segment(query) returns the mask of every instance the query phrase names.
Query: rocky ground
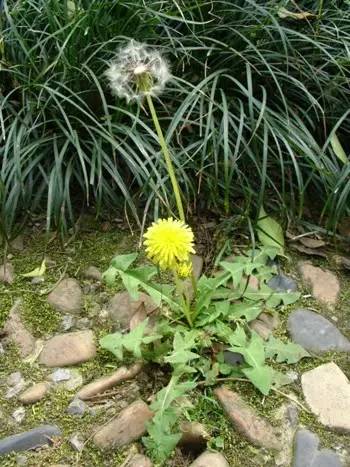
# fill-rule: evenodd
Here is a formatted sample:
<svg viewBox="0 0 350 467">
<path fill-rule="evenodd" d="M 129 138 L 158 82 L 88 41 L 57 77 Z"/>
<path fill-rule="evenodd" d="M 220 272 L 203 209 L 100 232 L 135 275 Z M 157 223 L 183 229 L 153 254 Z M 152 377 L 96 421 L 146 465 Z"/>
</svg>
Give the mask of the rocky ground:
<svg viewBox="0 0 350 467">
<path fill-rule="evenodd" d="M 135 325 L 154 304 L 144 294 L 137 303 L 131 301 L 123 290 L 105 288 L 101 281 L 101 274 L 114 254 L 129 251 L 136 247 L 138 240 L 123 230 L 87 229 L 63 245 L 55 238 L 46 239 L 35 227 L 12 244 L 0 269 L 0 465 L 148 467 L 154 464 L 144 454 L 139 441 L 145 431 L 145 423 L 153 416 L 148 406 L 153 396 L 167 381 L 167 376 L 158 367 L 146 367 L 130 362 L 119 368 L 113 358 L 98 348 L 98 338 L 113 329 Z M 263 313 L 251 326 L 264 337 L 270 334 L 288 335 L 312 354 L 313 358 L 305 359 L 293 366 L 281 366 L 282 370 L 289 373 L 294 382 L 265 398 L 247 382 L 234 382 L 197 392 L 182 401 L 179 409 L 184 416 L 180 427 L 183 435 L 174 458 L 168 462 L 169 466 L 215 467 L 234 466 L 327 467 L 350 466 L 350 340 L 350 274 L 343 270 L 331 248 L 322 256 L 292 256 L 292 261 L 283 263 L 284 273 L 275 277 L 270 287 L 303 291 L 300 304 L 280 309 L 279 320 L 269 320 Z M 45 256 L 47 269 L 44 275 L 22 276 L 40 265 Z M 227 355 L 227 360 L 235 364 L 234 356 Z"/>
</svg>

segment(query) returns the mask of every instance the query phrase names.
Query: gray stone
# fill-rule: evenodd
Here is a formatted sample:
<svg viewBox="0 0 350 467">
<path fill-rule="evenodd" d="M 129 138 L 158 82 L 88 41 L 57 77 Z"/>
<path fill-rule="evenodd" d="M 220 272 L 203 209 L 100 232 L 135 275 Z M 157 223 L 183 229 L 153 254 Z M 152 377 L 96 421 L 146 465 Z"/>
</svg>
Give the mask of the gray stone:
<svg viewBox="0 0 350 467">
<path fill-rule="evenodd" d="M 224 362 L 230 365 L 234 366 L 238 366 L 242 365 L 245 361 L 243 355 L 237 352 L 225 351 L 223 353 L 224 358 Z"/>
<path fill-rule="evenodd" d="M 93 437 L 93 440 L 96 446 L 103 449 L 117 448 L 123 446 L 139 439 L 146 431 L 146 424 L 153 416 L 153 414 L 148 407 L 142 400 L 138 400 L 121 411 L 117 418 L 116 418 L 106 425 L 102 426 Z"/>
<path fill-rule="evenodd" d="M 19 251 L 23 251 L 24 247 L 23 235 L 19 235 L 13 239 L 10 243 L 11 250 L 12 249 Z"/>
<path fill-rule="evenodd" d="M 318 301 L 332 309 L 336 303 L 340 292 L 340 286 L 337 277 L 331 272 L 314 266 L 308 262 L 300 262 L 298 265 L 299 270 L 305 283 L 311 286 L 312 294 Z"/>
<path fill-rule="evenodd" d="M 140 308 L 144 307 L 147 315 L 155 311 L 157 307 L 149 296 L 143 293 L 139 294 L 139 300 L 132 300 L 128 292 L 120 292 L 113 296 L 109 303 L 107 308 L 109 315 L 110 319 L 116 323 L 118 323 L 121 328 L 128 328 L 131 320 L 136 313 L 140 310 Z"/>
<path fill-rule="evenodd" d="M 318 354 L 330 351 L 337 351 L 350 352 L 350 341 L 339 331 L 335 325 L 322 316 L 310 310 L 304 309 L 299 309 L 293 312 L 292 312 L 288 319 L 287 326 L 289 332 L 294 342 L 298 343 L 307 350 Z"/>
<path fill-rule="evenodd" d="M 81 288 L 77 280 L 70 278 L 61 281 L 48 296 L 48 301 L 50 305 L 58 311 L 64 313 L 68 313 L 77 314 L 81 311 L 82 305 L 82 300 L 83 296 Z"/>
<path fill-rule="evenodd" d="M 33 351 L 35 347 L 35 339 L 32 335 L 26 328 L 22 322 L 20 312 L 21 305 L 21 301 L 19 299 L 13 306 L 10 311 L 6 322 L 4 327 L 4 331 L 7 336 L 6 340 L 10 341 L 16 345 L 19 351 L 20 355 L 24 358 L 30 355 Z"/>
<path fill-rule="evenodd" d="M 24 466 L 28 465 L 28 460 L 27 456 L 23 455 L 17 455 L 16 458 L 16 465 L 19 466 Z"/>
<path fill-rule="evenodd" d="M 75 322 L 75 318 L 71 315 L 65 315 L 62 317 L 61 326 L 62 331 L 68 331 L 74 327 Z"/>
<path fill-rule="evenodd" d="M 86 317 L 78 319 L 77 319 L 75 327 L 80 330 L 90 329 L 91 327 L 91 321 Z"/>
<path fill-rule="evenodd" d="M 45 278 L 42 276 L 36 276 L 31 279 L 31 284 L 34 285 L 40 285 L 44 283 L 45 282 Z"/>
<path fill-rule="evenodd" d="M 23 375 L 19 372 L 14 372 L 9 375 L 6 381 L 6 382 L 9 387 L 5 395 L 5 399 L 10 399 L 18 395 L 24 389 L 25 385 L 25 381 L 22 376 Z"/>
<path fill-rule="evenodd" d="M 15 386 L 19 384 L 24 383 L 24 380 L 22 375 L 21 372 L 17 371 L 18 372 L 14 372 L 9 375 L 6 380 L 7 385 L 11 386 Z"/>
<path fill-rule="evenodd" d="M 59 368 L 49 375 L 49 379 L 55 383 L 58 383 L 64 381 L 68 381 L 71 377 L 71 373 L 69 369 L 63 368 Z"/>
<path fill-rule="evenodd" d="M 336 364 L 332 362 L 330 363 L 321 365 L 303 374 L 301 378 L 302 388 L 306 402 L 322 424 L 328 427 L 341 432 L 350 433 L 350 383 L 346 376 Z"/>
<path fill-rule="evenodd" d="M 125 467 L 151 467 L 154 465 L 153 464 L 149 458 L 145 456 L 140 454 L 137 454 L 131 458 L 128 462 Z"/>
<path fill-rule="evenodd" d="M 223 407 L 225 412 L 235 428 L 239 432 L 249 440 L 252 444 L 270 449 L 281 450 L 281 444 L 278 433 L 270 423 L 255 413 L 255 411 L 249 406 L 246 403 L 239 394 L 230 390 L 225 387 L 222 387 L 215 389 L 214 393 Z"/>
<path fill-rule="evenodd" d="M 0 355 L 4 355 L 5 354 L 5 350 L 1 342 L 0 343 Z"/>
<path fill-rule="evenodd" d="M 85 362 L 95 357 L 96 353 L 96 346 L 93 332 L 89 330 L 90 331 L 80 331 L 63 334 L 55 336 L 50 339 L 45 343 L 42 351 L 39 357 L 39 362 L 49 367 L 68 366 Z"/>
<path fill-rule="evenodd" d="M 59 388 L 63 388 L 69 391 L 72 391 L 83 385 L 83 378 L 79 370 L 73 368 L 73 369 L 59 368 L 50 374 L 48 378 L 56 384 Z"/>
<path fill-rule="evenodd" d="M 25 432 L 7 437 L 0 440 L 0 455 L 4 455 L 8 454 L 12 452 L 17 452 L 34 449 L 47 445 L 52 444 L 52 438 L 56 436 L 60 436 L 61 430 L 57 426 L 51 425 L 44 425 Z"/>
<path fill-rule="evenodd" d="M 1 282 L 12 285 L 11 284 L 14 282 L 15 278 L 14 268 L 12 264 L 10 263 L 7 263 L 0 265 L 0 282 Z"/>
<path fill-rule="evenodd" d="M 66 412 L 72 415 L 80 417 L 84 415 L 88 409 L 88 408 L 87 404 L 83 401 L 79 399 L 75 398 L 69 405 Z"/>
<path fill-rule="evenodd" d="M 34 384 L 34 385 L 30 387 L 19 396 L 19 401 L 23 403 L 24 404 L 31 404 L 39 401 L 42 400 L 48 391 L 50 387 L 50 383 L 46 382 L 42 382 L 40 383 Z"/>
<path fill-rule="evenodd" d="M 292 465 L 293 451 L 293 441 L 298 425 L 298 408 L 296 404 L 292 403 L 285 403 L 277 409 L 276 418 L 278 421 L 278 425 L 282 428 L 280 429 L 281 435 L 281 450 L 275 455 L 275 459 L 276 467 L 289 467 Z"/>
<path fill-rule="evenodd" d="M 190 467 L 230 467 L 227 461 L 223 455 L 219 453 L 216 453 L 207 451 L 203 453 L 194 461 L 194 462 L 190 464 Z"/>
<path fill-rule="evenodd" d="M 98 281 L 101 281 L 102 279 L 102 274 L 98 268 L 94 266 L 89 266 L 83 273 L 83 277 L 87 279 Z"/>
<path fill-rule="evenodd" d="M 24 419 L 26 414 L 25 409 L 24 407 L 20 407 L 16 409 L 15 409 L 13 413 L 12 414 L 12 418 L 14 419 L 16 423 L 20 424 Z"/>
<path fill-rule="evenodd" d="M 272 289 L 281 292 L 293 292 L 297 291 L 297 285 L 296 281 L 292 278 L 283 274 L 279 274 L 274 276 L 267 282 L 267 285 Z"/>
<path fill-rule="evenodd" d="M 78 433 L 77 433 L 70 437 L 69 441 L 74 450 L 80 452 L 83 450 L 84 446 L 84 442 L 81 435 Z"/>
<path fill-rule="evenodd" d="M 305 429 L 300 429 L 296 434 L 294 442 L 294 456 L 293 467 L 342 467 L 342 463 L 336 453 L 328 449 L 318 450 L 319 444 L 319 438 L 313 433 Z"/>
</svg>

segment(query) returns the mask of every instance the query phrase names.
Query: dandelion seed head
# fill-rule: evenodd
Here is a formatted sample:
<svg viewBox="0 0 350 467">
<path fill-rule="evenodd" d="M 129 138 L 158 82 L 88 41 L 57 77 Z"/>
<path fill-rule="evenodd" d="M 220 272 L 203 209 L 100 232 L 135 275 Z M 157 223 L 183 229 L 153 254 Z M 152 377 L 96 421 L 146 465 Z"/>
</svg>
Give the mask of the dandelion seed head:
<svg viewBox="0 0 350 467">
<path fill-rule="evenodd" d="M 111 63 L 106 73 L 109 80 L 110 86 L 115 95 L 121 98 L 125 98 L 128 102 L 134 100 L 140 100 L 147 95 L 156 96 L 162 93 L 168 81 L 171 77 L 169 67 L 167 62 L 158 51 L 150 49 L 147 45 L 132 40 L 125 46 L 120 48 L 115 59 Z"/>
</svg>

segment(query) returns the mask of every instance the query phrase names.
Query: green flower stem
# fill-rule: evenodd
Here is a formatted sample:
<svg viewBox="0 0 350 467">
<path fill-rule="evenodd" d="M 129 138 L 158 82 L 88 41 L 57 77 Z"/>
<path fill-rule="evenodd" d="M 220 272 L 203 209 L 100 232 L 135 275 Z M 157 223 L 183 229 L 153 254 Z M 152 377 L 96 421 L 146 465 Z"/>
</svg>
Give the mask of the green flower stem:
<svg viewBox="0 0 350 467">
<path fill-rule="evenodd" d="M 169 176 L 172 184 L 175 197 L 180 220 L 185 224 L 185 216 L 182 202 L 178 183 L 176 177 L 174 168 L 171 159 L 168 147 L 165 140 L 158 118 L 151 96 L 148 94 L 146 97 L 153 121 L 158 135 L 159 141 L 165 160 Z"/>
<path fill-rule="evenodd" d="M 183 312 L 184 315 L 188 323 L 191 328 L 193 327 L 193 323 L 191 314 L 190 305 L 187 303 L 183 293 L 183 288 L 178 276 L 176 272 L 174 272 L 174 279 L 178 295 L 181 297 L 181 304 Z"/>
</svg>

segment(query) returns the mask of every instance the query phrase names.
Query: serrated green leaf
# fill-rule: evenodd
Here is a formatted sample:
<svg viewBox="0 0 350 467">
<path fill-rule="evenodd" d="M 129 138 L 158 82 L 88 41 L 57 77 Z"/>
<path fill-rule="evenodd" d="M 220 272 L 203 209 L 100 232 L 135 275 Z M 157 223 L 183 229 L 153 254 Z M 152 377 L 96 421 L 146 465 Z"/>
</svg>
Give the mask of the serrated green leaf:
<svg viewBox="0 0 350 467">
<path fill-rule="evenodd" d="M 229 334 L 228 339 L 229 344 L 233 347 L 237 346 L 240 347 L 245 347 L 247 343 L 247 337 L 244 330 L 242 326 L 237 326 L 234 332 L 231 330 L 230 336 Z M 232 350 L 235 351 L 237 350 Z"/>
<path fill-rule="evenodd" d="M 148 323 L 147 319 L 143 321 L 129 333 L 123 335 L 123 344 L 124 348 L 134 355 L 137 358 L 141 358 L 141 346 L 143 343 L 143 337 L 146 327 Z"/>
<path fill-rule="evenodd" d="M 251 289 L 247 289 L 244 294 L 244 297 L 250 300 L 257 301 L 264 300 L 267 306 L 271 307 L 275 307 L 281 304 L 281 301 L 285 305 L 291 304 L 297 301 L 300 297 L 300 292 L 281 292 L 275 291 L 269 287 L 265 284 L 261 284 L 260 289 L 255 290 Z"/>
<path fill-rule="evenodd" d="M 268 395 L 269 392 L 272 386 L 274 370 L 271 367 L 264 365 L 260 366 L 243 369 L 241 370 L 245 375 L 264 395 Z"/>
<path fill-rule="evenodd" d="M 191 381 L 183 382 L 178 382 L 178 377 L 173 376 L 166 387 L 161 389 L 157 394 L 155 400 L 150 407 L 154 412 L 161 413 L 170 407 L 173 402 L 178 398 L 182 396 L 196 387 L 196 383 Z"/>
<path fill-rule="evenodd" d="M 112 259 L 111 264 L 114 267 L 122 271 L 126 271 L 136 259 L 138 255 L 137 253 L 133 253 L 129 254 L 119 255 Z"/>
<path fill-rule="evenodd" d="M 278 388 L 292 383 L 293 381 L 292 377 L 287 374 L 274 370 L 273 379 L 273 386 L 274 388 Z"/>
<path fill-rule="evenodd" d="M 269 247 L 273 247 L 278 249 L 281 254 L 284 250 L 284 236 L 282 228 L 280 224 L 276 220 L 271 217 L 267 215 L 263 207 L 261 207 L 259 214 L 259 218 L 257 224 L 257 231 L 258 237 L 260 241 L 264 246 Z"/>
<path fill-rule="evenodd" d="M 162 338 L 162 335 L 156 333 L 144 336 L 148 322 L 148 318 L 141 323 L 127 334 L 116 333 L 107 335 L 100 339 L 100 343 L 101 347 L 113 353 L 119 360 L 123 360 L 123 351 L 124 349 L 132 353 L 137 358 L 142 358 L 141 346 Z"/>
<path fill-rule="evenodd" d="M 102 275 L 102 280 L 106 282 L 107 285 L 112 286 L 115 284 L 116 278 L 118 274 L 118 270 L 112 266 L 110 266 Z"/>
<path fill-rule="evenodd" d="M 287 362 L 285 363 L 292 364 L 296 363 L 300 360 L 305 357 L 310 357 L 309 353 L 302 347 L 298 344 L 293 343 L 291 342 L 285 343 L 279 339 L 271 336 L 269 340 L 265 343 L 265 350 L 267 358 L 276 358 L 277 363 Z"/>
<path fill-rule="evenodd" d="M 231 321 L 244 317 L 249 322 L 255 319 L 262 311 L 262 306 L 257 304 L 252 304 L 244 302 L 242 303 L 236 303 L 230 306 L 229 310 L 228 319 Z"/>
<path fill-rule="evenodd" d="M 101 338 L 99 342 L 101 347 L 109 351 L 114 354 L 117 358 L 118 360 L 122 360 L 123 358 L 123 336 L 121 333 L 117 332 L 112 334 L 107 335 L 102 338 Z"/>
<path fill-rule="evenodd" d="M 224 261 L 219 264 L 222 268 L 230 273 L 233 283 L 234 286 L 238 286 L 242 279 L 244 273 L 246 269 L 247 265 L 246 263 L 236 262 L 226 262 Z"/>
</svg>

